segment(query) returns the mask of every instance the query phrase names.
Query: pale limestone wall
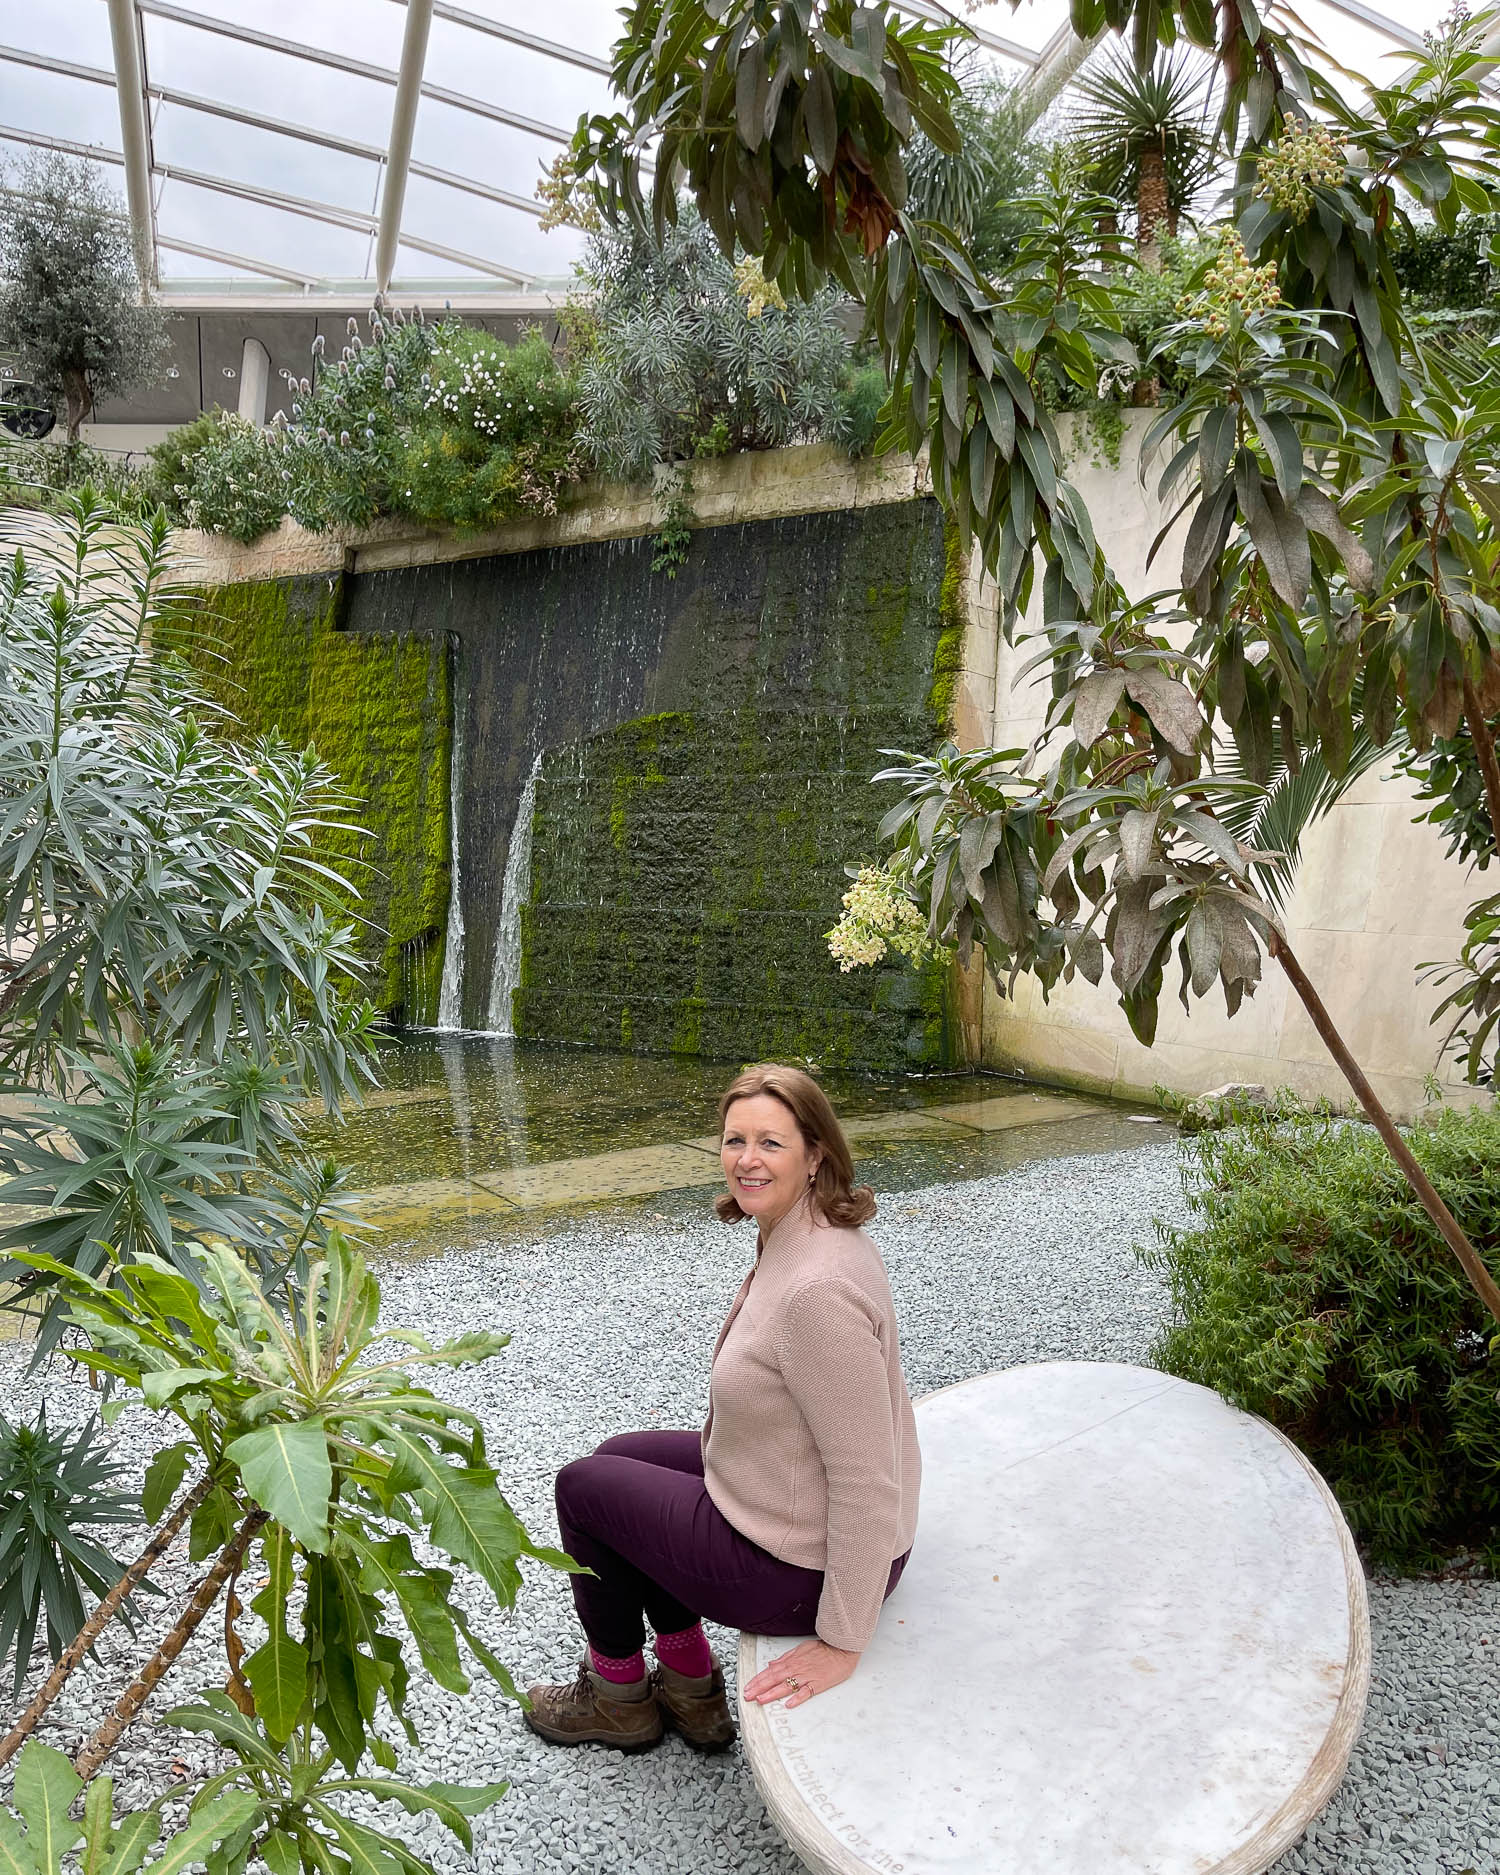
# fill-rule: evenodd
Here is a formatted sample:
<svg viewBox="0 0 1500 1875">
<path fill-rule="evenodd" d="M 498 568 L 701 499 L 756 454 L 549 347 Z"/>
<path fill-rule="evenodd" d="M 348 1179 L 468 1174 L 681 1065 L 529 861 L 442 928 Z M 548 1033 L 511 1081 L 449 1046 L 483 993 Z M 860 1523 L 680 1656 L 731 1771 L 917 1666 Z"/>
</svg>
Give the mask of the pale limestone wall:
<svg viewBox="0 0 1500 1875">
<path fill-rule="evenodd" d="M 1381 1097 L 1404 1116 L 1421 1105 L 1423 1077 L 1432 1070 L 1462 1099 L 1460 1070 L 1437 1061 L 1440 1033 L 1428 1021 L 1442 991 L 1416 981 L 1418 965 L 1458 954 L 1463 908 L 1482 889 L 1466 869 L 1448 860 L 1436 829 L 1412 823 L 1408 784 L 1377 766 L 1305 837 L 1298 885 L 1287 915 L 1288 940 Z M 1018 982 L 1013 1002 L 989 985 L 969 987 L 969 1045 L 986 1065 L 1126 1095 L 1144 1094 L 1156 1083 L 1190 1093 L 1237 1081 L 1291 1086 L 1303 1093 L 1353 1098 L 1282 973 L 1268 961 L 1262 987 L 1230 1022 L 1217 989 L 1185 1013 L 1176 994 L 1176 961 L 1168 971 L 1155 1046 L 1148 1050 L 1133 1038 L 1107 978 L 1096 990 L 1081 980 L 1058 988 L 1046 1004 L 1034 982 Z M 1138 472 L 1140 439 L 1152 412 L 1127 412 L 1127 433 L 1118 470 L 1092 460 L 1087 438 L 1075 438 L 1069 473 L 1088 502 L 1100 540 L 1130 593 L 1141 595 L 1168 582 L 1180 552 L 1180 536 L 1169 539 L 1149 572 L 1145 559 L 1160 522 L 1153 469 L 1144 487 Z M 1001 642 L 989 583 L 975 579 L 959 723 L 963 744 L 1027 745 L 1040 728 L 1046 697 L 1044 674 L 1017 692 L 1012 678 L 1034 648 Z"/>
<path fill-rule="evenodd" d="M 177 537 L 184 575 L 206 585 L 349 570 L 361 572 L 490 556 L 650 534 L 661 526 L 663 499 L 652 484 L 584 484 L 557 516 L 519 519 L 487 533 L 467 535 L 416 531 L 401 522 L 383 521 L 364 528 L 313 534 L 289 521 L 247 548 L 222 537 L 184 530 Z M 931 492 L 925 466 L 901 455 L 852 462 L 836 445 L 821 444 L 773 451 L 747 452 L 693 464 L 691 499 L 698 527 L 897 503 Z"/>
</svg>

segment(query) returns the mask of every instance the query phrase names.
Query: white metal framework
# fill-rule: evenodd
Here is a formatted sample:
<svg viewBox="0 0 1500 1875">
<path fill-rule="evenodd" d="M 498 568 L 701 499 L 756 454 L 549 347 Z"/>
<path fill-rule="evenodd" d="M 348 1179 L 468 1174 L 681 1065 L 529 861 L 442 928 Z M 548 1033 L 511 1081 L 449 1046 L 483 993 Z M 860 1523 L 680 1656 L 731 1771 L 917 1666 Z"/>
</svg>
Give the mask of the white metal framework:
<svg viewBox="0 0 1500 1875">
<path fill-rule="evenodd" d="M 295 0 L 49 0 L 38 10 L 12 0 L 0 50 L 0 147 L 42 147 L 95 157 L 121 169 L 139 270 L 166 300 L 241 299 L 250 277 L 272 296 L 325 294 L 361 281 L 366 290 L 433 286 L 418 256 L 460 271 L 454 293 L 525 301 L 563 283 L 578 249 L 571 230 L 541 236 L 535 179 L 569 138 L 578 110 L 606 107 L 613 0 L 556 0 L 545 14 L 530 0 Z M 1093 49 L 1070 31 L 1063 0 L 1026 0 L 1015 11 L 988 4 L 966 19 L 984 52 L 1021 70 L 1032 101 L 1042 109 Z M 1363 0 L 1312 0 L 1358 39 L 1362 59 L 1422 45 L 1416 26 L 1391 20 Z M 338 40 L 398 52 L 388 24 L 400 27 L 398 56 L 384 61 L 343 51 Z M 908 14 L 937 20 L 949 14 L 942 0 L 896 0 Z M 173 255 L 208 263 L 217 277 L 187 280 Z M 1424 25 L 1444 0 L 1412 0 L 1404 13 Z M 112 86 L 116 108 L 105 118 L 96 101 Z M 556 21 L 561 38 L 535 30 Z M 1014 30 L 993 30 L 989 14 Z"/>
</svg>

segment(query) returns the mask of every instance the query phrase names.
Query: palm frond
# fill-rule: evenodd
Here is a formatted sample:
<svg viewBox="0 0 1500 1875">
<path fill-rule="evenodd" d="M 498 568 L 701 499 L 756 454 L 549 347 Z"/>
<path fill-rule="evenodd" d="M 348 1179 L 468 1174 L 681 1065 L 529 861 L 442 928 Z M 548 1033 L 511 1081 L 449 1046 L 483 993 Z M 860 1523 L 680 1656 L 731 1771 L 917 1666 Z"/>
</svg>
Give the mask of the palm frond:
<svg viewBox="0 0 1500 1875">
<path fill-rule="evenodd" d="M 1349 763 L 1342 775 L 1334 776 L 1318 751 L 1303 752 L 1295 771 L 1287 764 L 1279 723 L 1273 729 L 1272 773 L 1262 792 L 1216 801 L 1216 815 L 1239 842 L 1272 856 L 1252 866 L 1259 888 L 1278 911 L 1284 911 L 1295 884 L 1301 856 L 1301 840 L 1312 823 L 1328 812 L 1367 771 L 1395 749 L 1397 739 L 1377 746 L 1361 727 L 1357 728 Z M 1231 779 L 1252 778 L 1237 749 L 1230 743 L 1218 753 L 1215 771 Z"/>
</svg>

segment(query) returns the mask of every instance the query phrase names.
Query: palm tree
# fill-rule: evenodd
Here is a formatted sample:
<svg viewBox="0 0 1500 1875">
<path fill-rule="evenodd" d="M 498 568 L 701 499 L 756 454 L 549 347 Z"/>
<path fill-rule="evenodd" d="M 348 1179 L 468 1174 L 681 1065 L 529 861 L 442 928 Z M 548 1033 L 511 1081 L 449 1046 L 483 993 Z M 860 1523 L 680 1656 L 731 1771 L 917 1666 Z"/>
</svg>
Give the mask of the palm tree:
<svg viewBox="0 0 1500 1875">
<path fill-rule="evenodd" d="M 1211 139 L 1208 124 L 1209 83 L 1206 67 L 1190 64 L 1187 56 L 1159 56 L 1150 69 L 1141 69 L 1117 50 L 1104 71 L 1083 73 L 1074 86 L 1088 107 L 1074 125 L 1091 184 L 1136 211 L 1139 254 L 1148 264 L 1156 252 L 1159 230 L 1175 237 L 1180 220 L 1212 173 Z"/>
</svg>

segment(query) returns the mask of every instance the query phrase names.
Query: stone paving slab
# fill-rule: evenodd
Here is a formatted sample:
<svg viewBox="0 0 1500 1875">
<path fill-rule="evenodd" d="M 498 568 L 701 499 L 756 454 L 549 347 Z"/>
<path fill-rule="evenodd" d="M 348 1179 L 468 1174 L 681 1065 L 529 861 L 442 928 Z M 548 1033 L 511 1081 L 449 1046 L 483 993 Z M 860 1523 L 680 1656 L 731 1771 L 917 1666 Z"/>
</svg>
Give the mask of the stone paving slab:
<svg viewBox="0 0 1500 1875">
<path fill-rule="evenodd" d="M 564 1204 L 598 1198 L 638 1196 L 675 1188 L 719 1183 L 720 1170 L 703 1151 L 679 1143 L 581 1157 L 475 1175 L 473 1181 L 484 1189 L 528 1206 Z"/>
<path fill-rule="evenodd" d="M 1063 1096 L 1017 1094 L 980 1100 L 957 1102 L 921 1110 L 926 1114 L 975 1130 L 990 1132 L 1084 1116 L 1101 1111 L 1095 1103 Z"/>
</svg>

